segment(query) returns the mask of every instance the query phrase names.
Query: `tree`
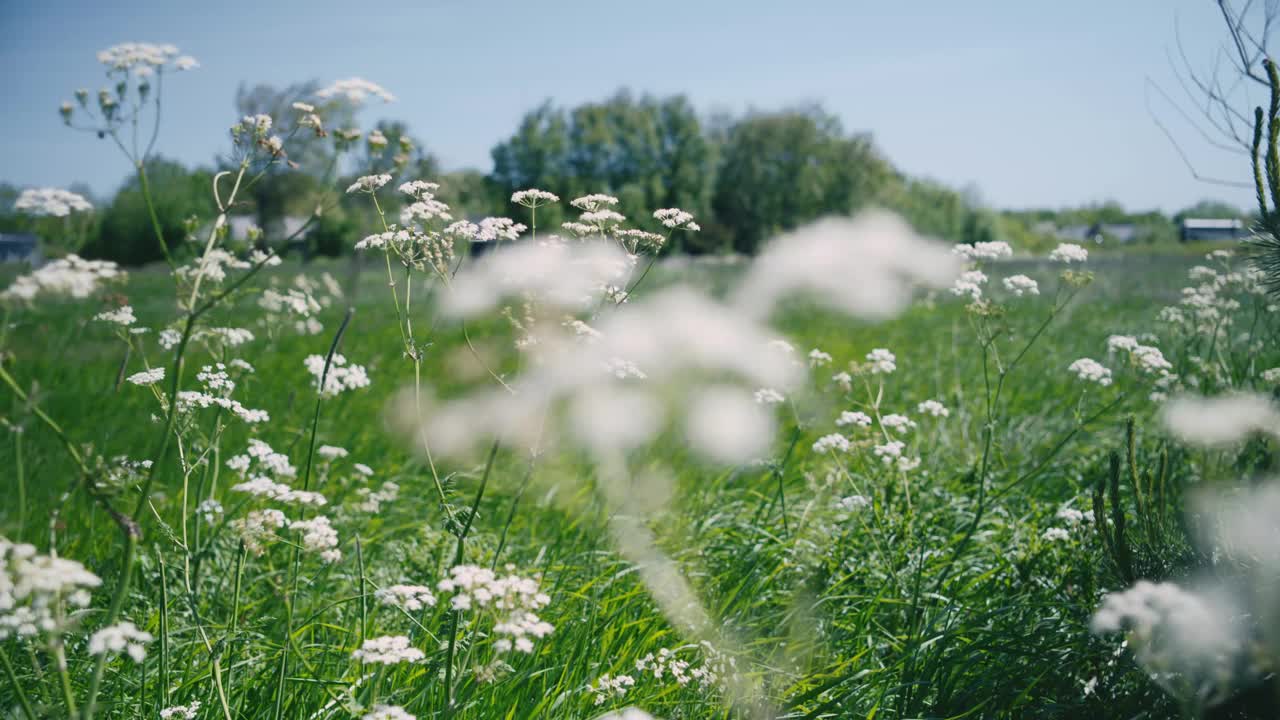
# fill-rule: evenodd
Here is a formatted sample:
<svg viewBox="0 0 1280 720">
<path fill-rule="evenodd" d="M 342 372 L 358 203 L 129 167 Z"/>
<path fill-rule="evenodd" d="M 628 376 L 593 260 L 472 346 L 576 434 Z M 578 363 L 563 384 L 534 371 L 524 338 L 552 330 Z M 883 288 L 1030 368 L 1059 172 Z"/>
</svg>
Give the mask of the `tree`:
<svg viewBox="0 0 1280 720">
<path fill-rule="evenodd" d="M 212 172 L 202 169 L 190 171 L 177 162 L 155 157 L 148 161 L 146 168 L 158 222 L 166 244 L 172 251 L 180 247 L 187 233 L 186 220 L 193 217 L 202 222 L 208 222 L 214 215 L 210 193 Z M 110 259 L 128 265 L 138 265 L 162 259 L 164 255 L 159 248 L 146 203 L 135 175 L 125 182 L 110 205 L 102 211 L 99 232 L 86 249 L 87 255 Z"/>
<path fill-rule="evenodd" d="M 604 102 L 583 104 L 567 112 L 546 103 L 525 116 L 513 136 L 493 148 L 494 171 L 488 176 L 494 194 L 504 202 L 516 190 L 535 187 L 556 193 L 566 201 L 587 193 L 604 192 L 620 197 L 620 210 L 636 225 L 653 229 L 652 210 L 678 206 L 705 220 L 709 213 L 714 168 L 714 151 L 702 130 L 696 112 L 684 96 L 635 98 L 623 90 Z M 558 224 L 564 217 L 564 208 L 553 206 L 539 212 L 539 226 Z"/>
<path fill-rule="evenodd" d="M 712 203 L 718 222 L 729 230 L 735 250 L 754 253 L 765 238 L 826 214 L 847 214 L 872 201 L 888 177 L 889 167 L 866 135 L 845 136 L 838 120 L 817 107 L 770 113 L 752 113 L 730 126 L 720 152 L 721 158 Z"/>
</svg>

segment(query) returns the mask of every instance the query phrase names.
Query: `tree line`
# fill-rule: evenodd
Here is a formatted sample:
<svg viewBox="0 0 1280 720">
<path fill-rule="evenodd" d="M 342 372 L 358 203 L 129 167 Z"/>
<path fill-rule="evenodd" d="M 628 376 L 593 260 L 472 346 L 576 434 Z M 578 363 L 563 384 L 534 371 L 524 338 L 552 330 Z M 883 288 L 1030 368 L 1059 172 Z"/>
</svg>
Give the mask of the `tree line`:
<svg viewBox="0 0 1280 720">
<path fill-rule="evenodd" d="M 536 187 L 570 198 L 600 191 L 619 197 L 619 210 L 641 228 L 652 229 L 651 211 L 658 208 L 679 207 L 695 214 L 704 232 L 684 235 L 667 252 L 753 254 L 768 237 L 828 214 L 848 214 L 873 204 L 899 212 L 921 232 L 955 242 L 970 243 L 1002 238 L 1027 247 L 1050 242 L 1048 226 L 1085 222 L 1137 222 L 1150 231 L 1143 241 L 1165 241 L 1174 237 L 1173 220 L 1159 213 L 1128 213 L 1116 203 L 1073 210 L 994 211 L 983 207 L 975 193 L 899 172 L 867 133 L 848 132 L 836 117 L 817 105 L 702 118 L 685 96 L 656 97 L 621 91 L 606 100 L 565 108 L 547 102 L 525 114 L 511 135 L 493 146 L 491 172 L 441 170 L 439 163 L 403 122 L 382 121 L 376 127 L 386 143 L 361 143 L 359 152 L 338 167 L 334 146 L 323 138 L 299 136 L 291 145 L 289 162 L 273 165 L 268 177 L 253 185 L 239 212 L 278 238 L 284 217 L 315 217 L 298 249 L 306 254 L 342 255 L 376 223 L 365 203 L 352 202 L 338 191 L 353 177 L 374 170 L 393 173 L 404 179 L 433 179 L 441 184 L 441 196 L 461 218 L 506 215 L 526 221 L 508 199 L 515 190 Z M 98 210 L 85 233 L 85 254 L 135 265 L 160 259 L 137 179 L 130 179 Z M 189 168 L 169 160 L 155 159 L 149 169 L 159 222 L 169 246 L 179 248 L 191 229 L 215 215 L 208 192 L 214 172 L 231 164 L 231 158 L 216 158 L 211 168 Z M 235 101 L 238 114 L 289 118 L 291 104 L 315 91 L 308 82 L 279 89 L 268 86 L 241 88 Z M 0 230 L 40 230 L 42 222 L 0 210 Z M 540 227 L 558 227 L 564 208 L 550 205 L 539 212 Z M 10 208 L 17 189 L 0 185 L 0 208 Z M 332 114 L 325 121 L 338 128 L 352 118 Z M 1214 206 L 1217 217 L 1234 209 Z"/>
</svg>

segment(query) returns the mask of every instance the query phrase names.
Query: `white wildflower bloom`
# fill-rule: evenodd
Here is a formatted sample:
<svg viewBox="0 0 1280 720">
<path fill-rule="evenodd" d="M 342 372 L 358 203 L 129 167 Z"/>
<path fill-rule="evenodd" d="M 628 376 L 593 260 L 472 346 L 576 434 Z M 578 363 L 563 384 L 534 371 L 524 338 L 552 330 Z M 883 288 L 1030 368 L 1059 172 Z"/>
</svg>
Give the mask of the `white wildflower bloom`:
<svg viewBox="0 0 1280 720">
<path fill-rule="evenodd" d="M 1168 429 L 1182 441 L 1201 446 L 1224 446 L 1243 440 L 1254 433 L 1266 433 L 1273 436 L 1280 435 L 1280 411 L 1268 396 L 1257 394 L 1236 393 L 1212 397 L 1185 395 L 1172 398 L 1163 408 L 1161 418 Z"/>
<path fill-rule="evenodd" d="M 1280 383 L 1280 366 L 1263 371 L 1260 376 L 1263 381 L 1269 383 Z"/>
<path fill-rule="evenodd" d="M 766 317 L 783 297 L 801 294 L 826 307 L 865 318 L 887 318 L 901 311 L 909 302 L 918 286 L 940 289 L 949 286 L 961 270 L 962 263 L 940 243 L 922 237 L 898 216 L 881 211 L 866 211 L 851 219 L 826 218 L 781 236 L 768 245 L 752 265 L 732 296 L 735 304 L 753 317 Z"/>
<path fill-rule="evenodd" d="M 881 426 L 888 429 L 901 433 L 906 432 L 917 427 L 917 423 L 905 415 L 893 413 L 885 415 L 881 417 Z"/>
<path fill-rule="evenodd" d="M 1160 375 L 1168 374 L 1173 368 L 1172 364 L 1165 358 L 1160 350 L 1154 346 L 1138 345 L 1131 352 L 1131 357 L 1141 371 L 1147 374 Z"/>
<path fill-rule="evenodd" d="M 401 663 L 414 663 L 422 661 L 425 657 L 425 653 L 418 649 L 411 646 L 409 638 L 405 636 L 382 636 L 365 640 L 360 649 L 353 652 L 352 656 L 361 662 L 374 664 L 393 665 Z"/>
<path fill-rule="evenodd" d="M 1065 529 L 1058 527 L 1050 527 L 1043 532 L 1042 537 L 1045 541 L 1054 542 L 1069 540 L 1071 534 Z"/>
<path fill-rule="evenodd" d="M 66 296 L 77 299 L 88 297 L 104 282 L 122 278 L 124 274 L 115 262 L 98 260 L 87 260 L 72 254 L 45 264 L 28 275 L 18 276 L 6 290 L 0 293 L 0 300 L 14 300 L 29 301 L 42 294 Z"/>
<path fill-rule="evenodd" d="M 1088 251 L 1080 245 L 1072 243 L 1061 243 L 1050 253 L 1049 258 L 1051 261 L 1060 262 L 1068 264 L 1075 262 L 1084 263 L 1088 258 Z"/>
<path fill-rule="evenodd" d="M 445 227 L 441 234 L 455 239 L 474 240 L 480 232 L 480 227 L 469 221 L 464 220 L 457 221 Z"/>
<path fill-rule="evenodd" d="M 982 286 L 988 281 L 987 275 L 980 270 L 969 270 L 961 273 L 952 286 L 950 291 L 956 296 L 967 296 L 974 301 L 981 299 L 983 292 Z"/>
<path fill-rule="evenodd" d="M 383 705 L 379 704 L 374 706 L 369 713 L 362 716 L 362 720 L 416 720 L 416 716 L 409 713 L 400 706 Z"/>
<path fill-rule="evenodd" d="M 365 192 L 372 193 L 384 186 L 392 180 L 391 176 L 387 174 L 361 176 L 345 190 L 349 194 L 357 192 Z"/>
<path fill-rule="evenodd" d="M 96 656 L 110 654 L 126 653 L 135 663 L 141 663 L 146 657 L 146 644 L 152 641 L 153 637 L 150 633 L 140 630 L 131 621 L 123 621 L 113 625 L 105 627 L 97 631 L 90 637 L 88 650 L 90 654 Z"/>
<path fill-rule="evenodd" d="M 341 551 L 337 549 L 339 542 L 338 536 L 329 519 L 324 516 L 318 516 L 308 520 L 292 521 L 289 529 L 302 532 L 302 546 L 304 550 L 318 554 L 325 563 L 333 563 L 341 559 Z"/>
<path fill-rule="evenodd" d="M 1102 386 L 1109 386 L 1112 382 L 1111 371 L 1096 361 L 1089 358 L 1082 358 L 1072 362 L 1067 369 L 1083 380 L 1096 383 Z"/>
<path fill-rule="evenodd" d="M 292 103 L 291 108 L 296 111 L 302 114 L 310 114 L 315 112 L 315 106 L 301 101 Z"/>
<path fill-rule="evenodd" d="M 836 427 L 845 427 L 851 425 L 864 428 L 868 427 L 872 424 L 873 420 L 870 415 L 860 411 L 842 411 L 835 421 Z"/>
<path fill-rule="evenodd" d="M 371 95 L 387 103 L 394 102 L 397 98 L 379 84 L 358 77 L 339 80 L 320 90 L 315 94 L 322 99 L 342 99 L 355 106 L 361 106 Z"/>
<path fill-rule="evenodd" d="M 208 524 L 213 525 L 224 513 L 224 509 L 220 502 L 211 498 L 203 501 L 196 507 L 196 514 L 202 518 Z"/>
<path fill-rule="evenodd" d="M 614 357 L 607 360 L 604 367 L 605 371 L 620 380 L 631 379 L 644 380 L 649 377 L 634 363 L 623 358 Z"/>
<path fill-rule="evenodd" d="M 922 461 L 919 457 L 914 457 L 902 456 L 897 458 L 896 465 L 900 471 L 907 472 L 917 469 L 920 465 Z"/>
<path fill-rule="evenodd" d="M 865 356 L 868 366 L 869 371 L 873 374 L 890 374 L 896 371 L 896 357 L 890 350 L 883 348 L 875 348 Z"/>
<path fill-rule="evenodd" d="M 134 42 L 128 42 L 115 45 L 97 53 L 97 60 L 107 67 L 109 72 L 134 72 L 143 76 L 151 72 L 156 68 L 162 68 L 180 55 L 178 48 L 169 44 L 158 44 Z"/>
<path fill-rule="evenodd" d="M 1208 691 L 1223 682 L 1223 669 L 1234 666 L 1246 651 L 1246 643 L 1241 631 L 1232 621 L 1241 615 L 1224 594 L 1214 595 L 1186 590 L 1171 582 L 1154 583 L 1142 579 L 1126 591 L 1109 593 L 1092 618 L 1091 629 L 1098 635 L 1124 631 L 1127 645 L 1140 666 L 1148 673 L 1170 677 L 1179 676 L 1199 692 Z"/>
<path fill-rule="evenodd" d="M 1015 296 L 1020 297 L 1026 295 L 1040 295 L 1037 281 L 1025 275 L 1020 274 L 1004 278 L 1002 282 L 1005 288 Z"/>
<path fill-rule="evenodd" d="M 690 398 L 686 419 L 686 434 L 691 447 L 713 461 L 725 463 L 745 462 L 766 452 L 774 436 L 776 422 L 772 412 L 762 406 L 783 402 L 781 394 L 769 388 L 758 390 L 750 400 L 745 392 L 729 385 L 717 385 L 701 389 Z"/>
<path fill-rule="evenodd" d="M 604 704 L 610 700 L 624 697 L 629 689 L 635 685 L 635 679 L 628 675 L 622 675 L 612 676 L 607 673 L 598 678 L 588 687 L 588 691 L 594 696 L 594 704 L 598 706 Z"/>
<path fill-rule="evenodd" d="M 868 497 L 860 495 L 851 495 L 833 500 L 833 507 L 839 511 L 849 513 L 867 507 L 871 506 L 871 501 Z"/>
<path fill-rule="evenodd" d="M 149 370 L 143 371 L 129 375 L 126 379 L 129 382 L 136 385 L 149 385 L 161 382 L 165 376 L 165 367 L 157 367 Z"/>
<path fill-rule="evenodd" d="M 375 596 L 381 604 L 398 607 L 410 612 L 416 612 L 428 607 L 436 607 L 437 599 L 429 587 L 418 585 L 397 584 L 379 589 L 375 592 Z"/>
<path fill-rule="evenodd" d="M 319 388 L 322 377 L 324 377 L 324 386 L 321 390 L 321 395 L 334 396 L 346 391 L 368 387 L 371 383 L 364 366 L 348 362 L 342 354 L 334 353 L 326 376 L 325 371 L 326 357 L 321 355 L 309 355 L 303 363 L 314 379 L 314 385 Z"/>
<path fill-rule="evenodd" d="M 1068 507 L 1062 507 L 1055 515 L 1056 518 L 1064 521 L 1068 524 L 1074 526 L 1092 522 L 1094 518 L 1092 511 L 1081 511 L 1077 509 Z"/>
<path fill-rule="evenodd" d="M 841 452 L 849 452 L 851 445 L 849 439 L 841 434 L 834 433 L 820 437 L 812 446 L 813 451 L 818 453 Z"/>
<path fill-rule="evenodd" d="M 611 209 L 603 209 L 595 211 L 590 211 L 581 213 L 579 220 L 584 223 L 600 226 L 620 224 L 626 220 L 625 216 Z"/>
<path fill-rule="evenodd" d="M 255 555 L 262 555 L 265 551 L 265 545 L 276 538 L 275 531 L 286 527 L 289 522 L 286 516 L 281 511 L 271 508 L 252 511 L 242 518 L 231 521 L 230 526 L 239 536 L 243 541 L 247 550 Z"/>
<path fill-rule="evenodd" d="M 853 379 L 850 373 L 846 371 L 842 371 L 833 375 L 832 380 L 846 392 L 850 391 L 852 388 L 852 383 Z"/>
<path fill-rule="evenodd" d="M 41 216 L 65 217 L 74 212 L 88 212 L 93 210 L 92 204 L 82 196 L 73 192 L 57 188 L 35 188 L 23 190 L 13 204 L 13 210 L 32 215 Z"/>
<path fill-rule="evenodd" d="M 895 463 L 902 455 L 905 446 L 904 442 L 895 440 L 887 442 L 883 444 L 874 446 L 873 451 L 875 456 L 880 458 L 886 465 Z"/>
<path fill-rule="evenodd" d="M 511 197 L 511 202 L 520 205 L 531 208 L 535 208 L 546 204 L 558 202 L 561 199 L 555 194 L 535 188 L 531 188 L 514 192 Z"/>
<path fill-rule="evenodd" d="M 160 710 L 160 716 L 161 720 L 195 720 L 202 703 L 198 700 L 193 700 L 190 704 L 174 706 Z"/>
<path fill-rule="evenodd" d="M 1108 352 L 1113 353 L 1118 351 L 1131 352 L 1139 347 L 1139 343 L 1135 336 L 1119 335 L 1110 335 L 1107 340 Z"/>
<path fill-rule="evenodd" d="M 276 482 L 265 476 L 255 476 L 247 480 L 233 485 L 230 490 L 281 502 L 305 505 L 322 506 L 326 505 L 327 501 L 322 494 L 312 491 L 296 490 L 286 484 Z"/>
<path fill-rule="evenodd" d="M 935 399 L 930 399 L 919 403 L 917 406 L 917 412 L 937 418 L 945 418 L 949 416 L 950 411 L 944 404 Z"/>
<path fill-rule="evenodd" d="M 489 217 L 481 220 L 472 239 L 476 242 L 488 242 L 504 240 L 516 240 L 526 230 L 526 226 L 503 217 Z"/>
<path fill-rule="evenodd" d="M 811 367 L 819 367 L 829 365 L 833 359 L 831 355 L 819 349 L 815 348 L 808 353 L 809 362 Z"/>
<path fill-rule="evenodd" d="M 354 505 L 354 509 L 360 512 L 371 513 L 378 513 L 384 503 L 391 503 L 398 499 L 400 487 L 396 483 L 385 480 L 377 491 L 367 487 L 356 489 L 356 494 L 359 499 Z"/>
<path fill-rule="evenodd" d="M 953 246 L 952 252 L 957 255 L 966 259 L 975 261 L 986 260 L 994 260 L 1012 256 L 1012 250 L 1008 243 L 1003 241 L 990 241 L 988 242 L 979 242 L 972 244 L 962 244 Z"/>
<path fill-rule="evenodd" d="M 772 388 L 759 388 L 753 394 L 753 399 L 758 404 L 780 404 L 785 402 L 785 395 Z"/>
<path fill-rule="evenodd" d="M 361 463 L 354 463 L 353 468 L 355 471 L 367 477 L 372 476 L 374 473 L 373 469 L 368 465 Z"/>
<path fill-rule="evenodd" d="M 603 194 L 591 194 L 571 200 L 570 203 L 573 207 L 589 212 L 598 211 L 609 206 L 614 206 L 618 204 L 619 200 L 615 197 Z"/>
<path fill-rule="evenodd" d="M 701 230 L 697 223 L 693 222 L 694 218 L 692 214 L 677 208 L 667 208 L 654 211 L 653 217 L 661 223 L 665 227 L 674 229 L 681 228 L 695 232 Z"/>
<path fill-rule="evenodd" d="M 0 536 L 0 642 L 14 636 L 24 638 L 50 633 L 60 633 L 66 630 L 68 621 L 64 613 L 58 610 L 60 605 L 77 610 L 87 607 L 90 601 L 89 591 L 101 585 L 101 579 L 75 560 L 39 554 L 33 545 L 22 543 L 14 543 Z"/>
<path fill-rule="evenodd" d="M 323 459 L 332 460 L 347 457 L 349 453 L 346 449 L 340 447 L 329 445 L 321 445 L 316 451 Z"/>
</svg>

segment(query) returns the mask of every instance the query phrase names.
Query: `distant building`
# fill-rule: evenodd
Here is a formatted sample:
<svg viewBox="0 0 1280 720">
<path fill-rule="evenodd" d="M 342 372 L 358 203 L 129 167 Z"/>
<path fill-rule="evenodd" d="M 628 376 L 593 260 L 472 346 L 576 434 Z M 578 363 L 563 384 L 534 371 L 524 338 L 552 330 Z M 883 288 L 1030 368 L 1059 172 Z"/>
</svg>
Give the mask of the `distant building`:
<svg viewBox="0 0 1280 720">
<path fill-rule="evenodd" d="M 1120 243 L 1128 243 L 1134 241 L 1138 235 L 1138 226 L 1133 223 L 1092 223 L 1066 226 L 1057 231 L 1057 236 L 1060 240 L 1076 242 L 1092 242 L 1100 245 L 1105 239 Z"/>
<path fill-rule="evenodd" d="M 1185 218 L 1181 221 L 1180 230 L 1180 238 L 1182 242 L 1207 240 L 1236 240 L 1245 236 L 1246 232 L 1244 222 L 1238 219 Z"/>
<path fill-rule="evenodd" d="M 27 262 L 34 266 L 40 265 L 44 259 L 39 248 L 39 239 L 37 235 L 30 233 L 0 233 L 0 262 L 7 263 Z"/>
</svg>

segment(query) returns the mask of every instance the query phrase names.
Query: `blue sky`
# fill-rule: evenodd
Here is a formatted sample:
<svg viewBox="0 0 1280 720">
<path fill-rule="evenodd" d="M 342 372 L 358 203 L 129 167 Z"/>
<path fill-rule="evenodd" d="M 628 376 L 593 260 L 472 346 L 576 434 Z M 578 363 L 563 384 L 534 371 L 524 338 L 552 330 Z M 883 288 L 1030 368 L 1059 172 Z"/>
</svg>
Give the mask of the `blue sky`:
<svg viewBox="0 0 1280 720">
<path fill-rule="evenodd" d="M 175 44 L 204 66 L 166 84 L 166 114 L 158 150 L 189 163 L 208 163 L 226 144 L 237 85 L 365 76 L 398 94 L 399 102 L 366 110 L 361 119 L 400 118 L 448 167 L 490 168 L 489 148 L 512 131 L 522 114 L 547 98 L 566 105 L 606 97 L 622 86 L 637 92 L 684 93 L 704 112 L 767 109 L 819 100 L 851 130 L 868 130 L 891 160 L 905 171 L 976 189 L 984 202 L 995 207 L 1070 206 L 1116 198 L 1129 207 L 1173 210 L 1209 196 L 1249 207 L 1251 192 L 1196 181 L 1146 110 L 1143 82 L 1151 77 L 1174 94 L 1180 93 L 1167 56 L 1175 47 L 1175 18 L 1192 59 L 1207 65 L 1224 37 L 1214 0 L 847 0 L 791 2 L 665 0 L 498 2 L 446 0 L 359 2 L 96 2 L 0 0 L 0 87 L 6 108 L 0 114 L 0 179 L 26 186 L 87 181 L 97 193 L 113 190 L 130 169 L 109 143 L 62 127 L 55 108 L 78 87 L 100 88 L 105 82 L 95 51 L 125 40 Z M 1213 149 L 1169 107 L 1158 109 L 1202 174 L 1245 179 L 1248 160 Z"/>
</svg>

